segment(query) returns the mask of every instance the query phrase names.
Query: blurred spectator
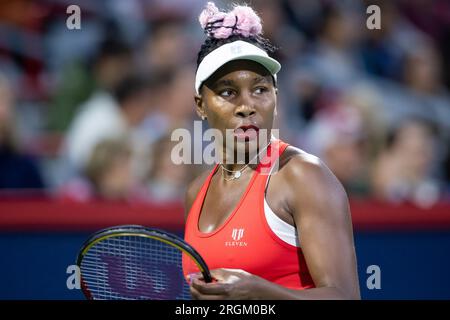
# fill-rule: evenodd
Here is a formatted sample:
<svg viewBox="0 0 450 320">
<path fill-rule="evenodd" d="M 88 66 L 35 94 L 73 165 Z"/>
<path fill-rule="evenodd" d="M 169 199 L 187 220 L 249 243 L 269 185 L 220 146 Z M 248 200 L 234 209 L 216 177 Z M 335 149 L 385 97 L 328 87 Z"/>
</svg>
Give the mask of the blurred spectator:
<svg viewBox="0 0 450 320">
<path fill-rule="evenodd" d="M 193 99 L 189 99 L 189 97 L 193 97 L 195 93 L 193 86 L 195 73 L 195 69 L 190 65 L 178 66 L 178 69 L 173 73 L 172 80 L 169 84 L 169 95 L 165 99 L 165 106 L 164 111 L 166 115 L 170 120 L 170 127 L 172 128 L 183 127 L 187 125 L 191 125 L 194 117 L 195 104 Z"/>
<path fill-rule="evenodd" d="M 432 176 L 433 162 L 435 154 L 435 134 L 433 127 L 425 121 L 420 119 L 408 119 L 401 123 L 393 133 L 388 142 L 386 149 L 380 155 L 373 169 L 372 178 L 373 187 L 375 196 L 382 200 L 397 203 L 408 201 L 412 202 L 420 206 L 428 207 L 435 203 L 439 198 L 439 184 Z"/>
<path fill-rule="evenodd" d="M 69 161 L 69 165 L 76 171 L 84 168 L 88 159 L 89 159 L 93 149 L 100 141 L 111 138 L 123 136 L 129 136 L 131 140 L 131 144 L 133 151 L 137 148 L 141 147 L 139 134 L 134 134 L 136 130 L 148 114 L 152 103 L 152 82 L 146 77 L 133 75 L 123 80 L 117 87 L 113 96 L 105 92 L 99 92 L 84 105 L 75 119 L 68 133 L 63 151 Z"/>
<path fill-rule="evenodd" d="M 437 122 L 439 126 L 446 130 L 444 134 L 446 139 L 450 139 L 450 96 L 448 90 L 444 87 L 442 71 L 442 57 L 436 49 L 434 43 L 427 41 L 409 52 L 405 57 L 403 76 L 403 80 L 410 96 L 415 103 L 411 103 L 410 107 L 421 108 L 421 113 L 432 122 Z"/>
<path fill-rule="evenodd" d="M 361 62 L 355 50 L 357 42 L 360 36 L 359 27 L 357 27 L 359 21 L 354 12 L 340 7 L 335 4 L 329 4 L 324 7 L 319 26 L 319 31 L 317 41 L 313 50 L 304 59 L 299 61 L 303 66 L 301 67 L 311 71 L 322 85 L 333 88 L 344 88 L 349 85 L 353 84 L 362 77 L 361 68 Z"/>
<path fill-rule="evenodd" d="M 62 199 L 82 202 L 96 199 L 113 200 L 132 200 L 138 197 L 138 190 L 133 179 L 131 167 L 131 149 L 127 140 L 118 138 L 120 139 L 109 139 L 99 142 L 95 147 L 83 170 L 83 174 L 67 183 L 61 190 L 59 195 Z"/>
<path fill-rule="evenodd" d="M 186 23 L 182 20 L 183 16 L 176 16 L 165 16 L 156 20 L 151 23 L 149 31 L 144 41 L 143 56 L 143 62 L 144 68 L 150 72 L 175 72 L 178 66 L 188 62 L 194 62 L 196 51 L 193 46 L 192 36 L 188 31 L 186 27 Z"/>
<path fill-rule="evenodd" d="M 44 188 L 44 184 L 42 178 L 37 162 L 30 156 L 23 153 L 16 135 L 15 126 L 15 115 L 14 108 L 15 100 L 13 91 L 7 79 L 0 74 L 0 189 L 39 189 Z"/>
<path fill-rule="evenodd" d="M 253 0 L 252 5 L 264 22 L 264 37 L 268 39 L 276 46 L 282 48 L 274 53 L 274 57 L 283 62 L 286 62 L 290 59 L 296 59 L 303 48 L 305 41 L 303 33 L 299 30 L 298 26 L 292 24 L 290 19 L 292 16 L 292 8 L 288 6 L 287 1 L 275 1 Z"/>
<path fill-rule="evenodd" d="M 325 108 L 318 112 L 308 126 L 300 143 L 306 150 L 320 157 L 336 176 L 343 185 L 347 192 L 353 196 L 366 196 L 370 194 L 369 176 L 368 172 L 372 157 L 377 152 L 376 147 L 379 143 L 380 138 L 379 133 L 382 128 L 378 122 L 376 116 L 368 106 L 371 96 L 365 95 L 365 103 L 361 103 L 356 95 L 338 97 Z"/>
<path fill-rule="evenodd" d="M 198 168 L 192 165 L 176 165 L 171 159 L 171 155 L 172 149 L 176 142 L 172 142 L 169 135 L 167 135 L 158 140 L 153 146 L 154 151 L 153 155 L 152 164 L 147 184 L 148 194 L 150 200 L 157 202 L 183 201 L 186 185 L 200 172 L 195 172 Z"/>
<path fill-rule="evenodd" d="M 335 3 L 325 3 L 327 4 L 313 5 L 308 8 L 315 19 L 308 21 L 309 25 L 300 24 L 302 29 L 313 39 L 304 46 L 291 61 L 287 61 L 284 73 L 284 83 L 280 86 L 280 90 L 285 90 L 284 102 L 292 115 L 286 118 L 287 125 L 294 131 L 306 126 L 314 117 L 315 113 L 328 105 L 331 100 L 367 77 L 362 70 L 362 60 L 358 51 L 358 45 L 362 29 L 355 26 L 363 23 L 353 8 Z M 293 7 L 296 18 L 300 15 L 302 3 L 309 5 L 309 1 L 302 1 L 298 3 L 289 0 L 289 7 Z"/>
<path fill-rule="evenodd" d="M 403 80 L 405 84 L 409 89 L 418 94 L 429 95 L 438 95 L 445 92 L 442 83 L 441 62 L 441 58 L 431 42 L 423 42 L 422 44 L 417 46 L 414 50 L 410 50 L 405 56 L 403 72 Z"/>
<path fill-rule="evenodd" d="M 182 65 L 172 72 L 165 72 L 154 75 L 155 82 L 152 97 L 152 111 L 139 127 L 137 131 L 140 137 L 140 146 L 136 148 L 141 154 L 140 159 L 146 158 L 145 162 L 141 161 L 138 176 L 143 177 L 149 174 L 148 169 L 150 166 L 142 165 L 151 162 L 154 157 L 152 153 L 160 151 L 153 145 L 164 136 L 170 140 L 170 133 L 177 128 L 183 128 L 192 129 L 192 121 L 194 117 L 194 111 L 195 107 L 194 100 L 186 97 L 193 97 L 194 93 L 193 83 L 194 79 L 194 71 L 191 65 Z"/>
<path fill-rule="evenodd" d="M 382 27 L 379 29 L 370 30 L 366 28 L 363 29 L 364 35 L 361 45 L 361 55 L 364 62 L 365 69 L 371 74 L 376 76 L 383 77 L 393 80 L 400 81 L 402 61 L 405 51 L 411 44 L 417 40 L 417 35 L 414 31 L 411 25 L 407 23 L 398 10 L 395 4 L 389 1 L 365 1 L 368 6 L 374 4 L 378 5 L 382 14 Z"/>
<path fill-rule="evenodd" d="M 147 153 L 151 150 L 147 150 L 151 144 L 158 140 L 162 136 L 167 134 L 171 127 L 170 109 L 173 107 L 169 104 L 172 96 L 171 86 L 174 79 L 174 72 L 151 72 L 148 78 L 150 95 L 147 101 L 149 112 L 142 122 L 138 126 L 134 128 L 132 133 L 135 137 L 132 142 L 136 145 L 136 149 L 141 149 L 140 152 Z M 148 174 L 148 170 L 141 172 L 140 176 L 144 176 Z"/>
<path fill-rule="evenodd" d="M 449 141 L 450 133 L 450 95 L 443 85 L 441 73 L 441 60 L 439 55 L 436 51 L 432 42 L 429 39 L 416 43 L 414 48 L 409 49 L 403 58 L 403 64 L 402 73 L 399 78 L 403 84 L 396 84 L 392 82 L 377 80 L 376 85 L 382 94 L 382 113 L 390 128 L 395 128 L 397 124 L 406 118 L 413 117 L 421 118 L 430 122 L 435 123 L 441 128 L 440 133 L 443 145 L 445 141 Z"/>
<path fill-rule="evenodd" d="M 99 97 L 96 95 L 104 96 L 105 93 L 111 93 L 123 79 L 125 77 L 130 74 L 132 62 L 132 53 L 131 48 L 119 40 L 106 38 L 100 45 L 99 51 L 92 64 L 92 72 L 88 71 L 86 63 L 82 61 L 75 61 L 67 66 L 61 76 L 61 80 L 56 91 L 50 106 L 49 115 L 49 127 L 51 130 L 62 131 L 67 130 L 81 103 L 86 101 L 91 95 L 91 100 L 95 100 Z"/>
</svg>

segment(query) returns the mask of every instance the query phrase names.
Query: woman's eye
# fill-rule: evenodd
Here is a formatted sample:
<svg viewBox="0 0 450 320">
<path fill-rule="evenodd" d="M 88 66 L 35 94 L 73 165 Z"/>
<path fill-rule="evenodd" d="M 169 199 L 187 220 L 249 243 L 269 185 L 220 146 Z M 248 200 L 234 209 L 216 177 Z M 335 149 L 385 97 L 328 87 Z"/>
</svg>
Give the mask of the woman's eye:
<svg viewBox="0 0 450 320">
<path fill-rule="evenodd" d="M 259 87 L 255 89 L 255 91 L 257 94 L 261 94 L 266 92 L 269 90 L 265 87 Z"/>
<path fill-rule="evenodd" d="M 219 95 L 223 97 L 230 97 L 233 93 L 234 92 L 230 89 L 227 89 L 220 91 Z"/>
</svg>

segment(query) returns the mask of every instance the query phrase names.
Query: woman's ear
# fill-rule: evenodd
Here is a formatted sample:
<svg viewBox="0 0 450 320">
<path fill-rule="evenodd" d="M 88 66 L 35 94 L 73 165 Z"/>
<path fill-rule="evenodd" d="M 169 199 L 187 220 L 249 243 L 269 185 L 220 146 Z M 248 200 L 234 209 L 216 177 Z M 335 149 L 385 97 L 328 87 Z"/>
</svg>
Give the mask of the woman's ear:
<svg viewBox="0 0 450 320">
<path fill-rule="evenodd" d="M 203 120 L 207 119 L 206 118 L 206 113 L 204 109 L 204 106 L 202 96 L 197 94 L 197 95 L 194 96 L 194 98 L 196 106 L 196 112 L 199 117 Z"/>
</svg>

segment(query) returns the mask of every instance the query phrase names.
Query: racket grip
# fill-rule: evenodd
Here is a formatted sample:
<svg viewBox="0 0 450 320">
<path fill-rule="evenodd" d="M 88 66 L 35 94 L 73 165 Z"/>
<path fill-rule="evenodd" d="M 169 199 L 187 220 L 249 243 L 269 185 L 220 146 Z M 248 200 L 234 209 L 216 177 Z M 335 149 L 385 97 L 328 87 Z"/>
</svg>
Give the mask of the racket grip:
<svg viewBox="0 0 450 320">
<path fill-rule="evenodd" d="M 211 276 L 212 275 L 208 272 L 204 272 L 203 274 L 204 280 L 206 283 L 217 282 L 217 280 Z"/>
</svg>

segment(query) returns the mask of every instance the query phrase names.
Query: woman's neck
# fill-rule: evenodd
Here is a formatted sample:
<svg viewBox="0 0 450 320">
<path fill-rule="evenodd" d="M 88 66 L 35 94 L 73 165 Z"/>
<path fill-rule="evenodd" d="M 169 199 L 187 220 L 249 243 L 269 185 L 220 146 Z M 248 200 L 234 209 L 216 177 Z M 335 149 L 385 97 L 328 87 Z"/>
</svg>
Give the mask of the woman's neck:
<svg viewBox="0 0 450 320">
<path fill-rule="evenodd" d="M 224 171 L 227 175 L 232 176 L 236 172 L 243 171 L 249 167 L 256 167 L 259 162 L 266 156 L 267 150 L 271 142 L 270 140 L 263 143 L 259 143 L 253 148 L 249 148 L 251 150 L 244 150 L 240 151 L 239 148 L 231 150 L 227 149 L 225 145 L 224 148 L 222 160 L 220 164 Z M 248 149 L 247 145 L 245 149 Z"/>
</svg>

